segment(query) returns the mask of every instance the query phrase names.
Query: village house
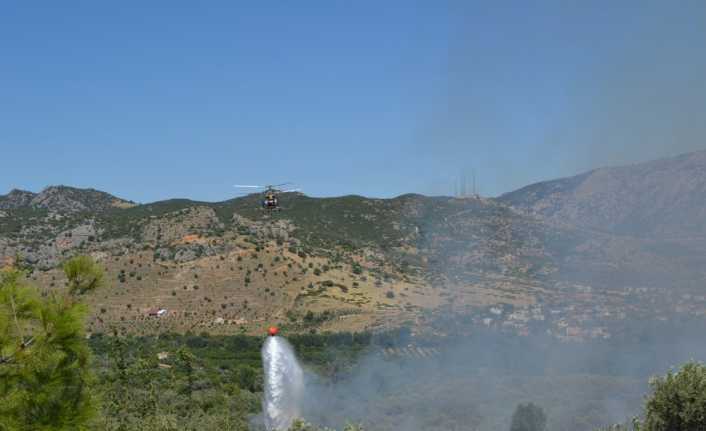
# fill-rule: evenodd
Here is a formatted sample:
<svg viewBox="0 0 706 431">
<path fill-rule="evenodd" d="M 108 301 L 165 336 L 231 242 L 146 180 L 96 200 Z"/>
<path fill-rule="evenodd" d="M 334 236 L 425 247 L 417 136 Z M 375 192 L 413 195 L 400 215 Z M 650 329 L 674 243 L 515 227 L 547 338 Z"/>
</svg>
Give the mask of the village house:
<svg viewBox="0 0 706 431">
<path fill-rule="evenodd" d="M 147 315 L 151 317 L 160 317 L 164 316 L 167 312 L 167 310 L 163 308 L 152 308 L 147 311 Z"/>
</svg>

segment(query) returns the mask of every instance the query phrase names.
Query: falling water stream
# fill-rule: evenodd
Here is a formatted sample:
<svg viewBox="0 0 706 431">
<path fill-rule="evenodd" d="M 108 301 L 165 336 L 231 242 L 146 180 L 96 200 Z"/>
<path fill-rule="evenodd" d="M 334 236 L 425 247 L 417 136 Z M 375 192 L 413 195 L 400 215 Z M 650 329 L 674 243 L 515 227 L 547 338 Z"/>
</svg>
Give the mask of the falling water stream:
<svg viewBox="0 0 706 431">
<path fill-rule="evenodd" d="M 262 353 L 264 376 L 264 387 L 263 410 L 265 426 L 268 431 L 283 431 L 288 429 L 294 419 L 300 417 L 300 409 L 303 393 L 303 373 L 291 346 L 285 339 L 278 336 L 272 336 L 267 339 L 262 349 Z"/>
</svg>

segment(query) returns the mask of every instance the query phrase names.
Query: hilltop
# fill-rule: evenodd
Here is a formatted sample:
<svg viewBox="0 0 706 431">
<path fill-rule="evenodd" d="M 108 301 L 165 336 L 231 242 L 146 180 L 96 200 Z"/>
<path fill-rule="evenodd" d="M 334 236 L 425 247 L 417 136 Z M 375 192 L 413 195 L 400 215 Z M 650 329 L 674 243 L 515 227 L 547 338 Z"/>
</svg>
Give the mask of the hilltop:
<svg viewBox="0 0 706 431">
<path fill-rule="evenodd" d="M 42 208 L 56 212 L 69 213 L 88 212 L 104 212 L 116 208 L 127 208 L 137 205 L 133 202 L 121 199 L 104 192 L 92 189 L 82 189 L 65 186 L 50 186 L 38 193 L 14 189 L 6 195 L 0 195 L 0 209 Z"/>
</svg>

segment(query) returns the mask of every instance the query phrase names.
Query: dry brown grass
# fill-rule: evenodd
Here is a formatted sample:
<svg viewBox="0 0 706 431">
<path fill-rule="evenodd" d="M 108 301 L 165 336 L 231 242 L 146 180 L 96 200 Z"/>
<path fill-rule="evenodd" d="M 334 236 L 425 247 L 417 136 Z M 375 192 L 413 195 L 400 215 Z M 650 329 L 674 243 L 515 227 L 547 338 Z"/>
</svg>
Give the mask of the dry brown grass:
<svg viewBox="0 0 706 431">
<path fill-rule="evenodd" d="M 317 329 L 335 331 L 357 331 L 394 326 L 414 319 L 424 310 L 434 310 L 441 306 L 464 307 L 468 305 L 484 305 L 502 302 L 521 305 L 533 302 L 530 287 L 520 288 L 510 280 L 490 280 L 486 285 L 432 287 L 420 280 L 396 274 L 392 267 L 381 268 L 399 280 L 380 281 L 369 273 L 355 274 L 349 264 L 333 265 L 327 258 L 317 257 L 302 258 L 271 241 L 257 253 L 254 244 L 238 241 L 239 247 L 226 254 L 201 258 L 186 263 L 155 262 L 150 250 L 117 257 L 96 255 L 106 270 L 106 284 L 86 298 L 92 310 L 89 325 L 90 331 L 109 331 L 116 328 L 135 334 L 148 334 L 167 331 L 221 334 L 243 333 L 258 334 L 270 325 L 290 322 L 287 313 L 303 316 L 308 310 L 318 313 L 328 311 L 336 316 L 320 324 Z M 59 269 L 38 274 L 36 282 L 47 289 L 63 287 L 64 278 Z M 149 317 L 147 311 L 154 308 L 166 308 L 167 314 L 161 317 Z M 317 276 L 313 271 L 326 265 L 333 267 Z M 118 281 L 122 270 L 126 282 Z"/>
</svg>

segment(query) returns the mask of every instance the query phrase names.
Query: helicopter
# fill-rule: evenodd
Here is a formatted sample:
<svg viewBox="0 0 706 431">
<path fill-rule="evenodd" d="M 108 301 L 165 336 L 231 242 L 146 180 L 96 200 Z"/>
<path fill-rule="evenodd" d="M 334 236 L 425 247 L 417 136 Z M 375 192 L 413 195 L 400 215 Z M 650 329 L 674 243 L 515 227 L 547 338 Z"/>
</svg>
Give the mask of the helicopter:
<svg viewBox="0 0 706 431">
<path fill-rule="evenodd" d="M 237 184 L 233 186 L 237 188 L 263 189 L 263 197 L 261 203 L 261 207 L 269 212 L 279 211 L 283 208 L 280 207 L 278 195 L 281 193 L 298 192 L 302 189 L 292 189 L 282 190 L 278 188 L 287 185 L 291 185 L 291 183 L 282 183 L 282 184 L 259 186 L 261 185 L 241 185 Z"/>
</svg>

